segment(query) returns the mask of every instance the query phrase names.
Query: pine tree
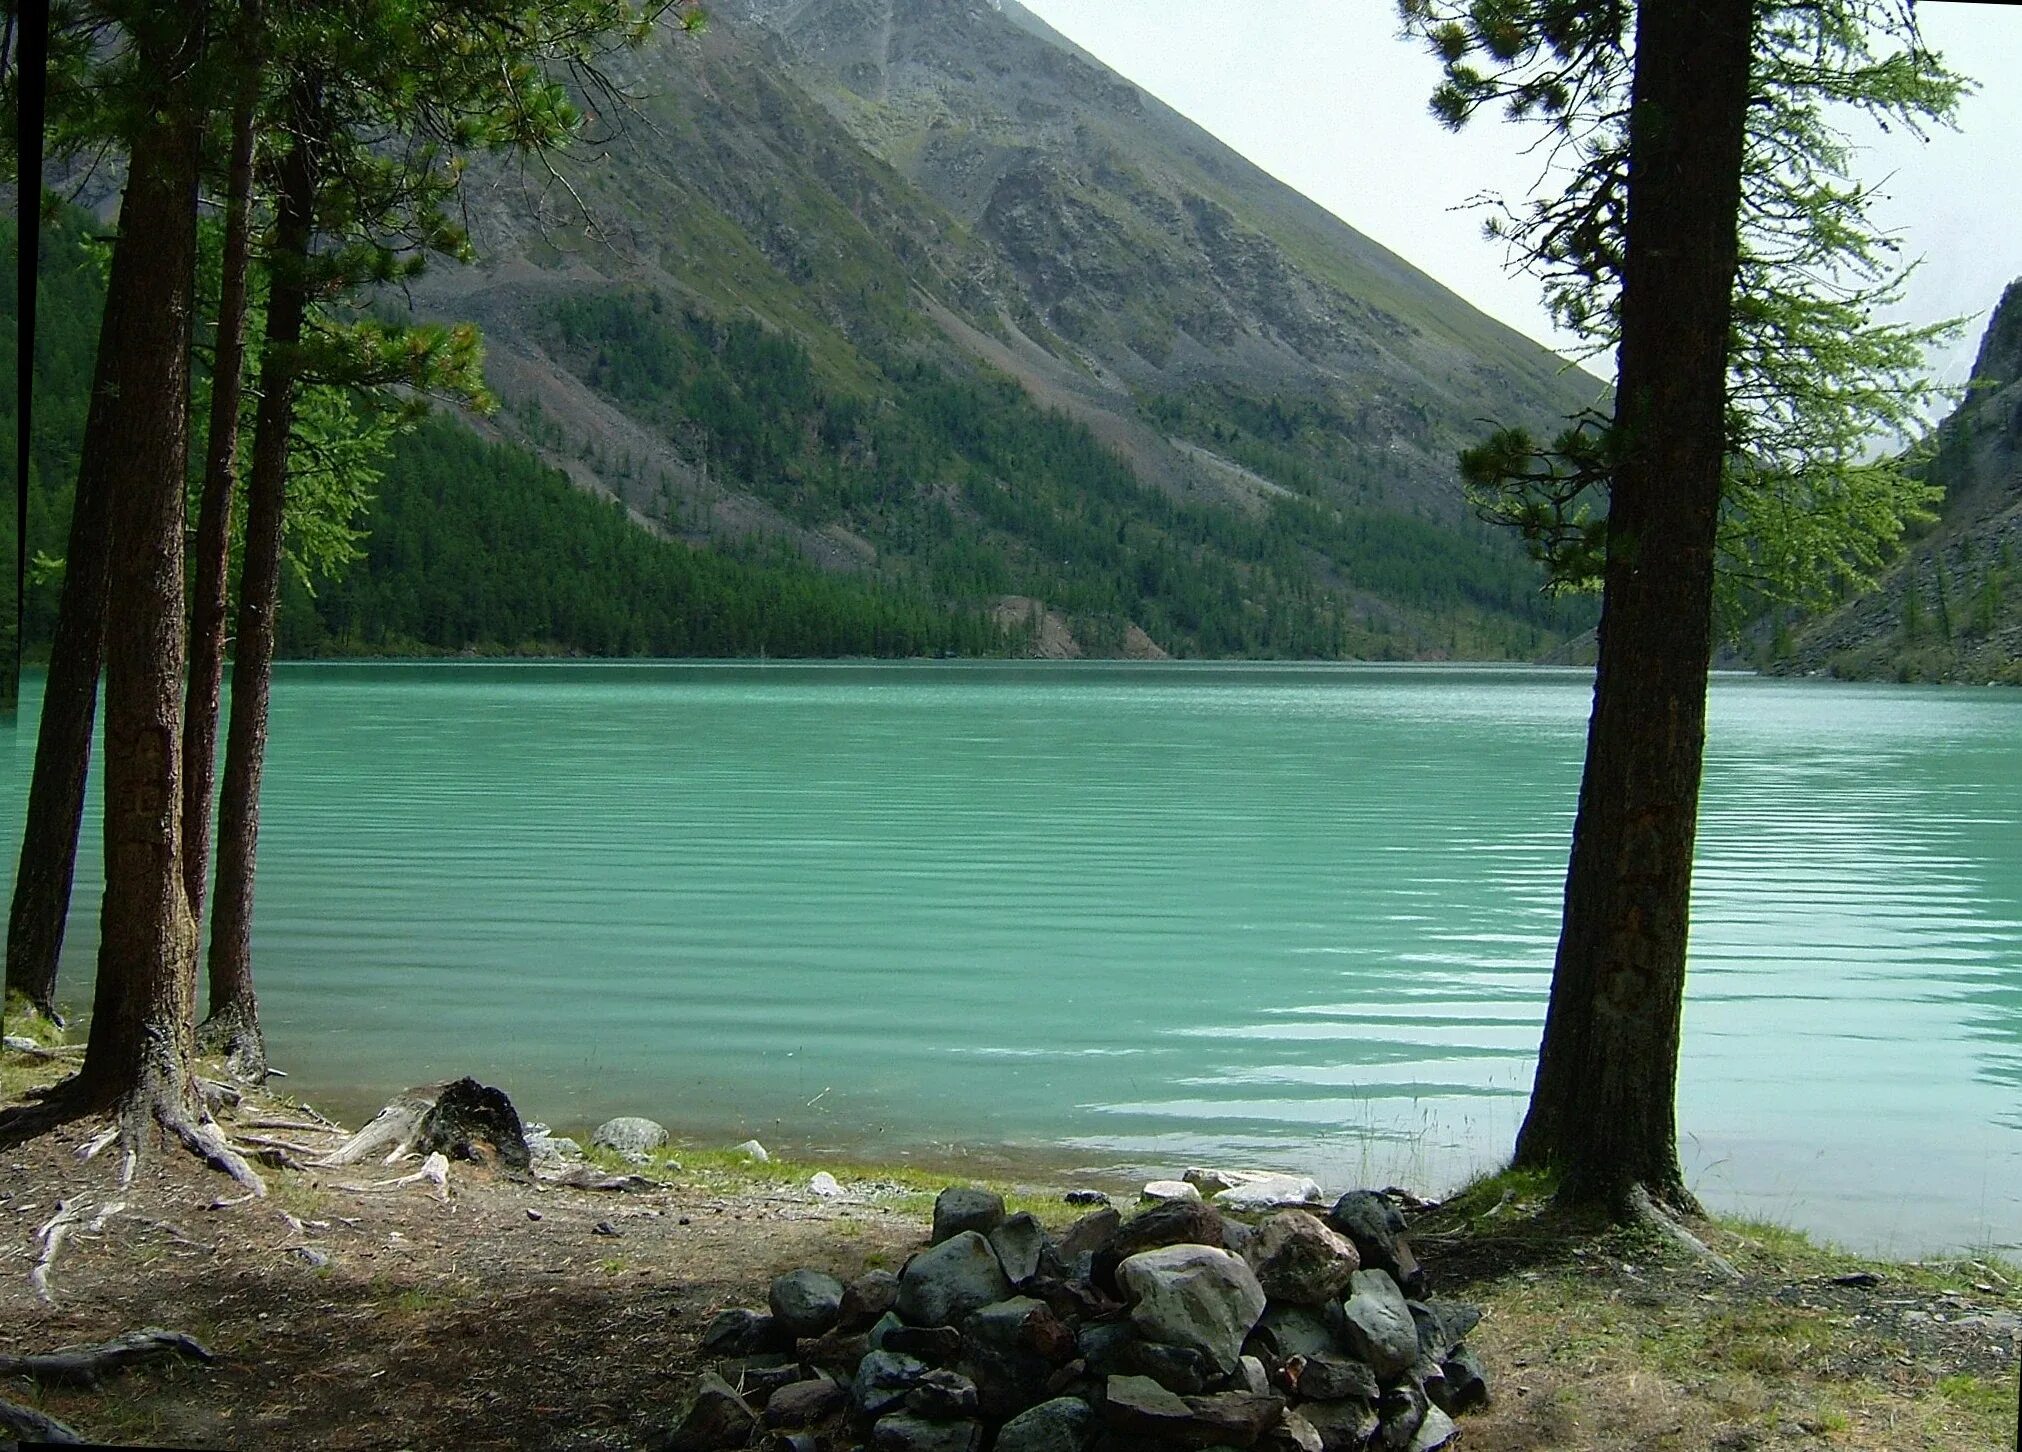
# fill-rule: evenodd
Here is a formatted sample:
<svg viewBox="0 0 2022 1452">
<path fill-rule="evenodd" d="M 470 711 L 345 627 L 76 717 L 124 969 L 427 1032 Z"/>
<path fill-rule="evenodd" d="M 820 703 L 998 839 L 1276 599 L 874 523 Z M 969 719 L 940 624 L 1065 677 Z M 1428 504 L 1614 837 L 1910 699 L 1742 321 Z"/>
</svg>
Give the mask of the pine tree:
<svg viewBox="0 0 2022 1452">
<path fill-rule="evenodd" d="M 1463 456 L 1463 474 L 1486 515 L 1518 527 L 1561 585 L 1601 585 L 1600 657 L 1560 938 L 1534 1090 L 1514 1160 L 1557 1176 L 1561 1201 L 1634 1217 L 1659 1205 L 1694 1210 L 1676 1154 L 1675 1091 L 1707 680 L 1719 583 L 1796 596 L 1872 567 L 1925 496 L 1898 471 L 1868 465 L 1861 447 L 1873 427 L 1915 411 L 1923 331 L 1868 326 L 1863 310 L 1898 284 L 1860 188 L 1840 185 L 1849 152 L 1828 111 L 1844 105 L 1911 122 L 1948 116 L 1961 85 L 1916 43 L 1913 17 L 1893 0 L 1639 0 L 1632 12 L 1624 0 L 1403 0 L 1402 12 L 1447 66 L 1433 110 L 1454 126 L 1492 102 L 1543 124 L 1572 180 L 1494 227 L 1541 278 L 1553 313 L 1596 350 L 1618 350 L 1613 408 L 1577 419 L 1548 444 L 1507 428 Z M 1874 33 L 1905 41 L 1899 53 L 1875 57 Z"/>
</svg>

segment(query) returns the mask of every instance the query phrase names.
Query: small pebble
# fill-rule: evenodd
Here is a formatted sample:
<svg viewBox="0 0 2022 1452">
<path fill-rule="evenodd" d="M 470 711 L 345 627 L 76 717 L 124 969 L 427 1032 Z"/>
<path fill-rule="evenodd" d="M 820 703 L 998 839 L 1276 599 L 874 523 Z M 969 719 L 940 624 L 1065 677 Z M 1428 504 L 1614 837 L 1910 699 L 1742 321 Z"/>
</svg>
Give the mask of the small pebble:
<svg viewBox="0 0 2022 1452">
<path fill-rule="evenodd" d="M 618 1237 L 623 1233 L 609 1221 L 599 1221 L 593 1229 L 593 1234 L 611 1237 Z"/>
<path fill-rule="evenodd" d="M 541 1212 L 531 1208 L 527 1208 L 526 1213 L 528 1220 L 536 1222 L 540 1221 L 544 1218 Z"/>
</svg>

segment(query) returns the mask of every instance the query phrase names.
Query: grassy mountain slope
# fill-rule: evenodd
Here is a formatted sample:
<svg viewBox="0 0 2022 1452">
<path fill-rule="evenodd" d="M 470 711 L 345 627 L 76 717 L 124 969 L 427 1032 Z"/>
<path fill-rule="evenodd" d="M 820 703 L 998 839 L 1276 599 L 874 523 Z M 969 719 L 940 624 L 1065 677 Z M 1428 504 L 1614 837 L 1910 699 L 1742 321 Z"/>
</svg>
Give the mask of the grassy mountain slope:
<svg viewBox="0 0 2022 1452">
<path fill-rule="evenodd" d="M 438 414 L 392 445 L 365 524 L 363 555 L 334 580 L 319 580 L 314 595 L 293 571 L 285 576 L 280 648 L 288 655 L 494 653 L 727 656 L 988 654 L 1022 650 L 1030 630 L 1023 621 L 1006 628 L 976 609 L 954 608 L 925 592 L 858 576 L 838 576 L 776 551 L 705 552 L 641 529 L 614 502 L 585 492 L 521 448 L 481 440 L 464 421 Z M 36 404 L 29 495 L 29 548 L 38 557 L 62 560 L 103 297 L 102 272 L 83 213 L 67 212 L 44 232 L 34 382 Z M 46 644 L 55 619 L 61 566 L 36 571 L 25 601 L 30 650 Z M 0 553 L 13 557 L 15 518 L 9 509 L 0 520 Z M 7 293 L 0 326 L 12 340 L 16 301 Z M 14 239 L 0 232 L 0 250 L 11 259 Z M 12 388 L 14 358 L 8 354 L 4 385 Z M 10 412 L 4 437 L 11 451 L 15 422 Z"/>
<path fill-rule="evenodd" d="M 1999 681 L 2022 685 L 2022 279 L 2007 287 L 1983 338 L 1968 395 L 1938 430 L 1928 476 L 1945 490 L 1939 522 L 1914 543 L 1876 589 L 1794 632 L 1782 631 L 1769 648 L 1769 668 L 1783 674 L 1822 672 L 1848 678 L 1929 681 Z"/>
<path fill-rule="evenodd" d="M 1109 654 L 1144 635 L 1175 654 L 1531 655 L 1587 623 L 1580 606 L 1545 601 L 1512 545 L 1465 516 L 1450 481 L 1452 448 L 1485 416 L 1550 418 L 1588 400 L 1592 386 L 1141 97 L 1151 130 L 1130 131 L 1132 88 L 992 9 L 887 6 L 893 45 L 919 49 L 916 91 L 1001 66 L 1008 89 L 1092 88 L 1115 144 L 1072 177 L 1058 168 L 1075 140 L 1006 172 L 979 208 L 937 180 L 899 124 L 935 131 L 925 109 L 853 99 L 807 16 L 721 21 L 702 37 L 667 34 L 617 64 L 633 102 L 600 119 L 608 133 L 576 153 L 567 176 L 595 228 L 562 188 L 496 174 L 472 198 L 483 268 L 437 273 L 415 295 L 423 310 L 480 321 L 507 411 L 497 427 L 589 485 L 621 497 L 650 527 L 705 545 L 772 540 L 829 570 L 868 576 L 967 607 L 1041 600 L 1078 650 Z M 893 134 L 866 146 L 880 116 Z"/>
</svg>

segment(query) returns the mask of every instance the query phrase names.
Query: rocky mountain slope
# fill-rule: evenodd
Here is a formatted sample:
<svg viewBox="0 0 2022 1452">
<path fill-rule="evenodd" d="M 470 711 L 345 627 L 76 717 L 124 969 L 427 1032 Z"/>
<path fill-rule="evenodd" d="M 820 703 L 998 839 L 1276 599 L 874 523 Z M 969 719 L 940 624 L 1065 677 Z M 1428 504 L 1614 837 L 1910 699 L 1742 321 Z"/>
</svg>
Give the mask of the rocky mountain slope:
<svg viewBox="0 0 2022 1452">
<path fill-rule="evenodd" d="M 1468 517 L 1453 480 L 1452 453 L 1489 418 L 1546 422 L 1593 402 L 1600 385 L 1482 314 L 1075 49 L 1010 0 L 733 0 L 700 37 L 669 30 L 611 67 L 624 100 L 598 99 L 598 137 L 568 161 L 564 176 L 493 172 L 471 194 L 482 268 L 431 273 L 414 305 L 482 323 L 505 412 L 487 427 L 624 501 L 641 526 L 705 545 L 803 557 L 1032 620 L 1032 648 L 1056 654 L 1532 655 L 1589 623 L 1580 606 L 1541 599 L 1533 570 L 1510 542 Z"/>
<path fill-rule="evenodd" d="M 1877 588 L 1783 641 L 1772 668 L 1781 673 L 1828 673 L 1849 678 L 2022 683 L 2022 279 L 2007 288 L 1984 334 L 1968 394 L 1938 430 L 1928 476 L 1945 490 L 1938 523 L 1914 544 Z"/>
</svg>

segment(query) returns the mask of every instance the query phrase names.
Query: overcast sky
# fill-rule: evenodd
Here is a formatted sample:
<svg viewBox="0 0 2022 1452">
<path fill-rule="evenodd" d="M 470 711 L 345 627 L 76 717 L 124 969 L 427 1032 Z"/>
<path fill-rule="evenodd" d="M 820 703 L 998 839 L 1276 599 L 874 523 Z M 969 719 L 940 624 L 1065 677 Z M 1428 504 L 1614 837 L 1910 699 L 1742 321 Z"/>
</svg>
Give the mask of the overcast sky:
<svg viewBox="0 0 2022 1452">
<path fill-rule="evenodd" d="M 1425 110 L 1438 68 L 1416 45 L 1400 40 L 1390 0 L 1026 0 L 1025 4 L 1070 38 L 1252 159 L 1489 312 L 1536 338 L 1552 341 L 1532 280 L 1503 274 L 1500 249 L 1481 240 L 1481 216 L 1463 209 L 1468 198 L 1485 190 L 1522 196 L 1537 180 L 1538 166 L 1520 154 L 1532 132 L 1485 116 L 1457 135 L 1442 130 Z M 2022 8 L 1925 0 L 1919 9 L 1927 41 L 1984 88 L 1962 106 L 1959 132 L 1935 132 L 1928 142 L 1862 130 L 1864 180 L 1886 184 L 1878 219 L 1901 234 L 1908 255 L 1925 259 L 1903 313 L 1915 321 L 1973 313 L 1967 336 L 1938 363 L 1947 382 L 1964 381 L 1988 311 L 2008 282 L 2022 276 Z"/>
</svg>

